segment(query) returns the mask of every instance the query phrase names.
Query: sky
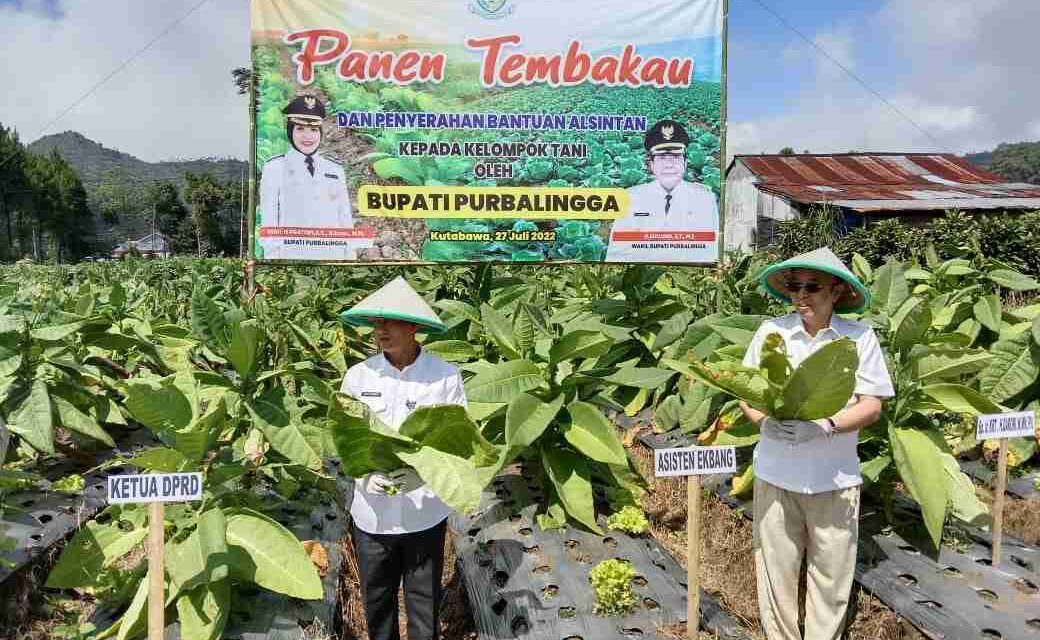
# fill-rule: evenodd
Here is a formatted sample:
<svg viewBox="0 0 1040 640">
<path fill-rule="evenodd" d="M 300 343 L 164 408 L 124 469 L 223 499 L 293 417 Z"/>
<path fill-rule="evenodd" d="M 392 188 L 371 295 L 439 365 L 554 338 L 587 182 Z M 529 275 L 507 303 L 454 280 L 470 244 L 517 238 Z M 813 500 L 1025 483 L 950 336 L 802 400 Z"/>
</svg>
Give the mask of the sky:
<svg viewBox="0 0 1040 640">
<path fill-rule="evenodd" d="M 731 0 L 729 28 L 729 153 L 774 153 L 784 146 L 815 152 L 874 151 L 980 151 L 1008 142 L 1040 140 L 1040 65 L 1035 65 L 1039 0 Z M 236 94 L 229 70 L 248 65 L 248 0 L 0 0 L 0 39 L 4 62 L 0 67 L 0 124 L 14 127 L 24 141 L 69 129 L 148 161 L 217 156 L 245 158 L 248 154 L 247 98 Z M 111 74 L 110 78 L 77 103 L 94 85 Z"/>
</svg>

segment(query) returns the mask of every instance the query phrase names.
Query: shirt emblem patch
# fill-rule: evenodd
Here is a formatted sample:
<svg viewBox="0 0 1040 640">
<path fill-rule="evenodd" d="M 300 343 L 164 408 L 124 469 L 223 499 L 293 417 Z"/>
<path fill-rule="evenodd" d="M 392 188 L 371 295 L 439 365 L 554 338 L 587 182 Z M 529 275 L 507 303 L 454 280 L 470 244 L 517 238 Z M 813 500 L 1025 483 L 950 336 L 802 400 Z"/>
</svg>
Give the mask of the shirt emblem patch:
<svg viewBox="0 0 1040 640">
<path fill-rule="evenodd" d="M 375 391 L 362 391 L 361 396 L 362 397 L 381 397 L 381 392 Z"/>
<path fill-rule="evenodd" d="M 407 401 L 406 402 L 406 408 L 410 411 L 415 409 L 417 404 L 415 401 L 409 400 Z"/>
<path fill-rule="evenodd" d="M 632 214 L 636 217 L 647 217 L 651 215 L 652 214 L 648 211 L 644 212 L 635 212 Z"/>
</svg>

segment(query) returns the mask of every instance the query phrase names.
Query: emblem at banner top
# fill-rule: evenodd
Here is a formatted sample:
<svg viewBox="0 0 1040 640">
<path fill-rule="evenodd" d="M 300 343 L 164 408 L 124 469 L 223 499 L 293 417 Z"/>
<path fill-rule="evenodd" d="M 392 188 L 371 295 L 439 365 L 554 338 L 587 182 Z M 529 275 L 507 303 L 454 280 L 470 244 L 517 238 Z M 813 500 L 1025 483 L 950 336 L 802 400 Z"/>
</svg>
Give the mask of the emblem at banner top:
<svg viewBox="0 0 1040 640">
<path fill-rule="evenodd" d="M 497 19 L 502 18 L 513 13 L 515 6 L 510 3 L 514 0 L 471 0 L 469 5 L 472 12 L 489 19 Z"/>
</svg>

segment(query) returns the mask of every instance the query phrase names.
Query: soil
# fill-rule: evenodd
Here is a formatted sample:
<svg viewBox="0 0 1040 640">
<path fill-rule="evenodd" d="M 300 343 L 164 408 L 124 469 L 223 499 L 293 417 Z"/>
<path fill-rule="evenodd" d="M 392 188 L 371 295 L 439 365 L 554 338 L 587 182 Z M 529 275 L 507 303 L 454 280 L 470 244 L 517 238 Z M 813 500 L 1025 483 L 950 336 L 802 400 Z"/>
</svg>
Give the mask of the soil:
<svg viewBox="0 0 1040 640">
<path fill-rule="evenodd" d="M 456 572 L 456 561 L 451 533 L 446 537 L 444 551 L 444 570 L 442 578 L 442 600 L 440 614 L 440 637 L 452 640 L 476 640 L 477 636 L 473 617 L 461 574 Z M 340 582 L 341 640 L 368 640 L 356 557 L 349 536 L 340 542 L 343 560 Z M 403 591 L 399 596 L 399 607 L 398 620 L 401 638 L 407 640 L 407 618 L 404 606 Z"/>
<path fill-rule="evenodd" d="M 714 597 L 757 638 L 764 638 L 759 619 L 753 552 L 752 523 L 743 514 L 730 508 L 712 493 L 706 492 L 701 501 L 702 546 L 701 551 L 702 587 Z M 653 452 L 638 443 L 626 447 L 639 471 L 647 480 L 650 490 L 643 499 L 642 506 L 651 524 L 651 532 L 683 566 L 686 561 L 686 482 L 682 479 L 654 479 L 653 474 Z M 925 636 L 874 596 L 855 586 L 853 596 L 852 620 L 845 633 L 848 640 L 925 640 Z M 623 442 L 634 442 L 630 433 Z M 713 637 L 702 634 L 702 638 Z"/>
<path fill-rule="evenodd" d="M 1006 494 L 1004 502 L 1004 521 L 1003 526 L 1004 532 L 1019 538 L 1029 544 L 1036 545 L 1040 544 L 1040 499 L 1019 499 Z M 993 504 L 993 492 L 986 488 L 976 487 L 976 493 L 981 500 L 991 508 Z"/>
</svg>

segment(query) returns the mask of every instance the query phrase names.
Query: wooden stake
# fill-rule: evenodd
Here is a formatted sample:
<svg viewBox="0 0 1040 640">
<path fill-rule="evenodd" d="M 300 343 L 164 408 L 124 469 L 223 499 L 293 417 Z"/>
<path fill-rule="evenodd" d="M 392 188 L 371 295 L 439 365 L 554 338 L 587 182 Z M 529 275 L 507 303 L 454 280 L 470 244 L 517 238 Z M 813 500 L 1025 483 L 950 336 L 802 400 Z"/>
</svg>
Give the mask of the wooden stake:
<svg viewBox="0 0 1040 640">
<path fill-rule="evenodd" d="M 687 596 L 688 600 L 687 617 L 687 635 L 690 640 L 696 640 L 699 636 L 700 547 L 701 511 L 701 480 L 699 475 L 689 475 L 688 479 L 687 532 Z"/>
<path fill-rule="evenodd" d="M 1001 438 L 998 455 L 998 464 L 993 509 L 992 544 L 992 552 L 991 563 L 994 568 L 1000 564 L 1001 556 L 1004 500 L 1007 478 L 1008 438 Z"/>
<path fill-rule="evenodd" d="M 164 503 L 160 502 L 152 502 L 149 506 L 148 573 L 149 586 L 148 607 L 148 640 L 163 640 L 165 623 L 164 618 Z"/>
</svg>

